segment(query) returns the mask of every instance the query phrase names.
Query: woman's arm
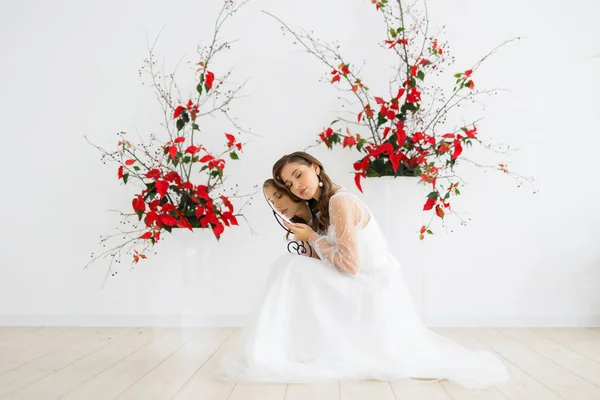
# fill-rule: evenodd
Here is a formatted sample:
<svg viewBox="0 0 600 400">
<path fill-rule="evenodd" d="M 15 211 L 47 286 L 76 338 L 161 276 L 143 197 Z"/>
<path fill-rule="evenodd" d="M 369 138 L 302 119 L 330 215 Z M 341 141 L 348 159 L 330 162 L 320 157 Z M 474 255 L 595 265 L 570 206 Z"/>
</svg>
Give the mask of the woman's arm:
<svg viewBox="0 0 600 400">
<path fill-rule="evenodd" d="M 330 202 L 330 223 L 333 227 L 335 235 L 334 243 L 327 242 L 326 236 L 320 236 L 315 233 L 309 241 L 322 261 L 342 272 L 351 275 L 356 275 L 360 267 L 360 260 L 358 236 L 357 233 L 358 227 L 362 222 L 363 212 L 352 197 L 344 195 L 339 195 L 332 198 Z"/>
</svg>

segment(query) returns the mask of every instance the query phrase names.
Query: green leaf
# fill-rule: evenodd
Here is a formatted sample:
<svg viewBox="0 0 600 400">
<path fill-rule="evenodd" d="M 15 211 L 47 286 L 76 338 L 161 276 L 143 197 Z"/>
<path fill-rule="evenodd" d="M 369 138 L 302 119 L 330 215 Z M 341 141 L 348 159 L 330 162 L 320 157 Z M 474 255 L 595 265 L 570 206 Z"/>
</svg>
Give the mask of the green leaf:
<svg viewBox="0 0 600 400">
<path fill-rule="evenodd" d="M 422 80 L 423 81 L 425 76 L 424 72 L 421 70 L 419 70 L 417 74 L 418 79 Z"/>
<path fill-rule="evenodd" d="M 203 90 L 203 86 L 202 83 L 199 83 L 196 88 L 196 89 L 201 96 Z"/>
<path fill-rule="evenodd" d="M 405 30 L 405 28 L 401 27 L 400 27 L 395 30 L 399 33 L 406 31 Z"/>
<path fill-rule="evenodd" d="M 391 34 L 392 38 L 396 38 L 397 37 L 397 33 L 395 29 L 394 28 L 390 28 L 390 36 Z"/>
<path fill-rule="evenodd" d="M 190 120 L 189 115 L 185 109 L 182 113 L 182 117 L 185 123 L 188 123 Z"/>
<path fill-rule="evenodd" d="M 410 81 L 411 88 L 412 87 L 416 87 L 416 80 L 413 76 Z"/>
<path fill-rule="evenodd" d="M 379 113 L 378 114 L 377 126 L 378 128 L 384 124 L 388 121 L 386 117 L 386 116 L 382 115 L 384 114 Z"/>
<path fill-rule="evenodd" d="M 171 226 L 163 225 L 162 228 L 168 232 L 171 233 L 172 229 L 172 227 Z"/>
<path fill-rule="evenodd" d="M 183 159 L 183 163 L 186 164 L 190 163 L 191 159 L 191 157 L 189 156 L 185 156 Z"/>
<path fill-rule="evenodd" d="M 366 176 L 369 177 L 379 177 L 380 175 L 379 173 L 372 168 L 369 168 L 366 172 Z"/>
<path fill-rule="evenodd" d="M 185 124 L 185 123 L 182 118 L 178 119 L 176 124 L 178 132 L 179 130 L 180 132 L 183 128 Z"/>
<path fill-rule="evenodd" d="M 199 126 L 195 123 L 192 124 L 192 129 L 195 130 L 199 130 Z"/>
<path fill-rule="evenodd" d="M 199 156 L 195 156 L 192 158 L 192 162 L 195 163 L 199 161 Z"/>
<path fill-rule="evenodd" d="M 205 171 L 208 167 L 209 166 L 205 165 L 200 169 L 200 173 L 201 172 Z"/>
<path fill-rule="evenodd" d="M 230 158 L 234 160 L 239 160 L 239 157 L 235 151 L 231 151 L 233 152 L 230 152 Z"/>
<path fill-rule="evenodd" d="M 432 231 L 428 229 L 426 232 L 431 235 L 433 235 L 433 232 Z"/>
<path fill-rule="evenodd" d="M 138 216 L 138 220 L 141 220 L 144 213 L 144 211 L 140 210 L 136 210 L 136 212 Z"/>
<path fill-rule="evenodd" d="M 335 120 L 331 122 L 330 125 L 334 125 L 335 123 L 339 122 L 339 120 Z"/>
<path fill-rule="evenodd" d="M 133 169 L 136 171 L 140 171 L 140 168 L 137 166 L 133 166 Z"/>
<path fill-rule="evenodd" d="M 427 198 L 434 200 L 438 198 L 439 197 L 439 193 L 436 191 L 434 191 L 430 193 L 427 196 Z"/>
<path fill-rule="evenodd" d="M 125 184 L 127 184 L 129 175 L 129 173 L 125 173 L 123 176 L 123 180 Z"/>
<path fill-rule="evenodd" d="M 455 191 L 456 195 L 460 195 L 460 191 L 457 189 L 455 189 Z"/>
<path fill-rule="evenodd" d="M 453 75 L 454 77 L 459 78 L 462 76 L 462 73 L 457 73 Z"/>
</svg>

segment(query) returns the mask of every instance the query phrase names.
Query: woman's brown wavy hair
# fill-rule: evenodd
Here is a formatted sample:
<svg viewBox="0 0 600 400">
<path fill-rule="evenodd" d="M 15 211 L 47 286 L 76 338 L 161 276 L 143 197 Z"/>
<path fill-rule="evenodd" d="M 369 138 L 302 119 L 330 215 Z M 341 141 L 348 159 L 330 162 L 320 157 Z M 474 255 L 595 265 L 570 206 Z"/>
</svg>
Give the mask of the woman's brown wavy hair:
<svg viewBox="0 0 600 400">
<path fill-rule="evenodd" d="M 307 202 L 316 221 L 313 227 L 313 229 L 325 232 L 328 228 L 330 223 L 329 218 L 329 202 L 331 197 L 335 192 L 333 189 L 333 183 L 330 178 L 326 173 L 322 163 L 313 156 L 305 152 L 298 151 L 281 157 L 273 166 L 273 178 L 277 187 L 283 189 L 294 201 L 298 200 L 302 200 L 293 194 L 285 184 L 281 177 L 281 171 L 286 164 L 297 162 L 311 167 L 314 165 L 318 166 L 320 170 L 319 179 L 323 184 L 321 188 L 321 194 L 318 200 L 312 199 Z"/>
</svg>

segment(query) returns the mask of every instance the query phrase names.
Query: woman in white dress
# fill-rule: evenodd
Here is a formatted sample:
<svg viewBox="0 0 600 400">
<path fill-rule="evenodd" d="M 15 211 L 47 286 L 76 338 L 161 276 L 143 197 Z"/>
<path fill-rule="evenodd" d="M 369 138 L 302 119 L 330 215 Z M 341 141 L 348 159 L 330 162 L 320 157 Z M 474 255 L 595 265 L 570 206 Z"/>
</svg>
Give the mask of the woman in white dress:
<svg viewBox="0 0 600 400">
<path fill-rule="evenodd" d="M 356 196 L 333 183 L 318 160 L 305 152 L 296 152 L 281 158 L 273 167 L 273 177 L 280 188 L 287 188 L 291 198 L 307 201 L 315 215 L 317 232 L 305 223 L 284 224 L 294 233 L 295 240 L 309 241 L 321 260 L 294 256 L 278 260 L 250 326 L 246 326 L 234 350 L 222 360 L 221 371 L 225 376 L 242 381 L 303 382 L 348 379 L 372 379 L 389 381 L 407 378 L 447 379 L 469 388 L 483 388 L 508 380 L 508 374 L 502 362 L 490 353 L 471 351 L 435 333 L 423 325 L 403 280 L 398 263 L 388 250 L 387 241 L 367 206 Z"/>
</svg>

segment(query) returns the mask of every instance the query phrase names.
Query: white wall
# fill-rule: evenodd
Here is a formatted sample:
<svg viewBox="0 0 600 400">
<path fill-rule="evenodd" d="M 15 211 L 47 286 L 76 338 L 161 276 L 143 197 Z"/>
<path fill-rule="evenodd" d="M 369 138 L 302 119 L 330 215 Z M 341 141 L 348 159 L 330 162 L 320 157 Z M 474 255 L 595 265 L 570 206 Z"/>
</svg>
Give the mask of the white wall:
<svg viewBox="0 0 600 400">
<path fill-rule="evenodd" d="M 157 48 L 169 71 L 181 58 L 192 59 L 197 41 L 211 32 L 219 1 L 39 1 L 3 3 L 0 13 L 2 139 L 0 217 L 4 229 L 0 233 L 0 324 L 201 324 L 241 322 L 259 294 L 272 261 L 284 251 L 279 230 L 259 197 L 245 212 L 257 235 L 251 235 L 246 225 L 228 232 L 219 245 L 206 233 L 168 237 L 157 247 L 158 253 L 129 273 L 124 263 L 117 278 L 110 278 L 102 291 L 105 264 L 83 271 L 91 251 L 99 251 L 98 236 L 114 229 L 116 218 L 105 210 L 130 207 L 130 193 L 115 180 L 115 167 L 100 164 L 98 153 L 85 142 L 83 135 L 106 147 L 114 145 L 117 130 L 145 135 L 160 128 L 153 93 L 141 85 L 137 72 L 146 54 L 146 34 L 151 40 L 165 27 Z M 503 176 L 463 167 L 462 174 L 469 183 L 456 207 L 473 218 L 466 228 L 453 221 L 454 232 L 418 242 L 412 226 L 396 226 L 399 240 L 393 242 L 420 310 L 429 325 L 591 325 L 600 323 L 600 222 L 598 176 L 600 66 L 597 17 L 600 3 L 590 0 L 577 0 L 569 10 L 561 2 L 540 0 L 492 2 L 429 0 L 432 23 L 446 26 L 446 36 L 457 59 L 456 69 L 469 65 L 503 40 L 521 35 L 525 39 L 502 50 L 483 67 L 476 82 L 510 90 L 488 100 L 480 130 L 495 142 L 511 143 L 521 151 L 511 158 L 511 168 L 536 178 L 539 194 L 535 195 Z M 235 61 L 237 81 L 250 77 L 244 97 L 232 107 L 240 121 L 265 137 L 248 143 L 242 163 L 232 169 L 235 179 L 248 190 L 270 175 L 270 165 L 282 154 L 307 146 L 341 107 L 332 88 L 317 81 L 327 70 L 280 34 L 279 25 L 261 12 L 261 8 L 273 12 L 293 25 L 316 30 L 323 39 L 339 38 L 357 64 L 367 58 L 367 70 L 379 72 L 373 56 L 377 16 L 367 0 L 297 1 L 253 0 L 223 32 L 230 39 L 242 38 L 224 62 Z M 336 181 L 354 190 L 350 171 L 353 153 L 317 148 L 312 153 L 321 158 Z M 231 127 L 214 125 L 216 136 Z"/>
</svg>

